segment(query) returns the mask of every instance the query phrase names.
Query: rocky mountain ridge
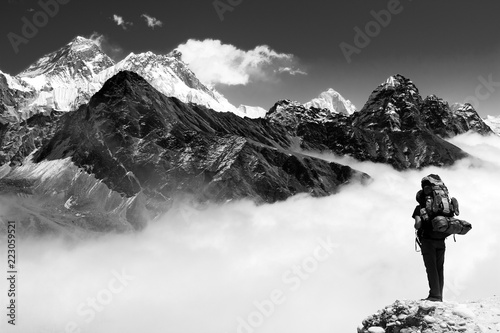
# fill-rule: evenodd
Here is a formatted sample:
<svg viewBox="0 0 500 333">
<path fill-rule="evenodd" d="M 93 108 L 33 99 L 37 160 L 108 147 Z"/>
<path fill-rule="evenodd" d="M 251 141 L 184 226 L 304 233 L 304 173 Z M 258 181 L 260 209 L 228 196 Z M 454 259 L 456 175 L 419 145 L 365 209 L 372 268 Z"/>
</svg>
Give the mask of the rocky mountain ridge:
<svg viewBox="0 0 500 333">
<path fill-rule="evenodd" d="M 329 112 L 322 109 L 312 108 L 308 109 L 299 103 L 287 100 L 277 102 L 266 115 L 266 119 L 275 124 L 285 127 L 290 135 L 298 137 L 300 148 L 304 150 L 326 151 L 341 155 L 350 155 L 361 161 L 371 161 L 391 164 L 395 169 L 420 168 L 430 165 L 449 165 L 466 156 L 464 152 L 449 143 L 445 139 L 471 130 L 484 135 L 492 132 L 470 105 L 451 110 L 448 104 L 434 96 L 422 99 L 416 86 L 408 79 L 400 75 L 394 75 L 375 89 L 362 109 L 350 115 Z"/>
<path fill-rule="evenodd" d="M 278 101 L 262 119 L 241 118 L 230 112 L 218 112 L 196 103 L 186 103 L 156 88 L 171 89 L 165 73 L 174 73 L 179 53 L 167 55 L 130 55 L 120 65 L 132 69 L 116 72 L 115 66 L 102 70 L 97 77 L 112 75 L 88 101 L 72 112 L 62 112 L 47 108 L 45 112 L 16 118 L 12 116 L 0 125 L 0 192 L 9 195 L 26 195 L 43 204 L 44 215 L 33 215 L 34 207 L 27 209 L 19 220 L 58 221 L 58 225 L 73 226 L 95 230 L 135 230 L 143 228 L 146 222 L 168 210 L 181 197 L 196 202 L 224 202 L 246 198 L 259 202 L 275 202 L 300 193 L 321 197 L 337 192 L 342 185 L 357 181 L 366 182 L 370 176 L 345 166 L 308 156 L 308 151 L 319 151 L 351 156 L 359 160 L 386 163 L 400 170 L 452 164 L 468 154 L 443 139 L 470 130 L 483 134 L 491 132 L 469 105 L 451 108 L 435 95 L 422 99 L 413 83 L 400 75 L 393 76 L 374 90 L 364 107 L 358 112 L 350 114 L 312 107 L 288 100 Z M 5 76 L 0 82 L 3 105 L 14 103 L 2 115 L 7 116 L 24 95 L 12 95 L 12 87 L 17 84 L 22 88 L 23 84 Z M 177 76 L 186 89 L 195 89 L 208 95 L 211 91 L 203 88 L 192 72 L 184 72 L 184 77 Z M 38 78 L 46 60 L 24 74 Z M 83 82 L 88 76 L 94 79 L 93 72 L 82 67 L 80 73 Z M 47 73 L 59 78 L 69 72 L 56 68 Z M 146 75 L 160 73 L 146 79 L 134 72 L 143 70 Z M 72 50 L 52 57 L 56 63 Z M 93 57 L 95 47 L 82 48 Z M 28 89 L 25 93 L 28 100 L 33 97 Z"/>
<path fill-rule="evenodd" d="M 336 192 L 342 185 L 355 181 L 366 182 L 369 177 L 346 166 L 307 156 L 291 150 L 293 138 L 284 130 L 262 119 L 241 118 L 231 113 L 219 113 L 196 104 L 186 104 L 175 98 L 167 98 L 134 72 L 122 71 L 107 81 L 102 89 L 76 111 L 50 115 L 52 122 L 46 116 L 36 115 L 21 124 L 27 131 L 19 144 L 4 153 L 4 164 L 1 169 L 0 190 L 5 193 L 24 193 L 43 201 L 48 215 L 60 217 L 59 224 L 71 214 L 74 224 L 94 226 L 97 220 L 103 221 L 103 230 L 141 229 L 147 221 L 169 209 L 177 198 L 188 198 L 197 202 L 224 202 L 248 197 L 257 202 L 275 202 L 299 193 L 307 193 L 313 196 L 325 196 Z"/>
<path fill-rule="evenodd" d="M 77 109 L 79 105 L 87 103 L 92 95 L 96 93 L 103 85 L 105 81 L 120 71 L 125 70 L 131 70 L 140 74 L 158 90 L 168 96 L 174 96 L 187 103 L 191 102 L 204 105 L 217 111 L 232 112 L 245 117 L 244 109 L 239 109 L 234 106 L 218 92 L 202 84 L 188 67 L 181 59 L 181 55 L 175 50 L 166 55 L 157 55 L 151 52 L 146 52 L 139 54 L 132 53 L 120 62 L 116 63 L 104 53 L 94 41 L 89 39 L 78 36 L 62 48 L 43 57 L 25 70 L 14 77 L 4 73 L 0 73 L 0 81 L 6 81 L 2 88 L 10 97 L 9 101 L 3 100 L 3 109 L 8 109 L 9 113 L 16 114 L 19 118 L 26 119 L 32 115 L 54 109 L 60 111 L 72 111 Z"/>
</svg>

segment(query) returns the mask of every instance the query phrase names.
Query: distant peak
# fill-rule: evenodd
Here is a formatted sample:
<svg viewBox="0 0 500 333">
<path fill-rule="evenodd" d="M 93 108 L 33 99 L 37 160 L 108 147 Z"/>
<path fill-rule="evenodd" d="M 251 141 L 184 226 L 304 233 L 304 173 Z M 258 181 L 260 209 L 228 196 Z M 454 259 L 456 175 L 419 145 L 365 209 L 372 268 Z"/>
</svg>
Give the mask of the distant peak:
<svg viewBox="0 0 500 333">
<path fill-rule="evenodd" d="M 352 114 L 356 112 L 356 108 L 350 101 L 346 99 L 338 92 L 334 88 L 330 88 L 319 95 L 319 96 L 304 104 L 305 107 L 308 108 L 314 107 L 320 109 L 327 109 L 332 112 L 337 113 L 342 113 L 348 115 Z"/>
<path fill-rule="evenodd" d="M 71 40 L 67 45 L 71 47 L 74 46 L 80 46 L 84 45 L 89 46 L 97 45 L 97 44 L 94 40 L 90 39 L 81 36 L 77 36 Z"/>
<path fill-rule="evenodd" d="M 93 42 L 92 40 L 81 36 L 77 36 L 69 43 L 89 43 Z"/>
</svg>

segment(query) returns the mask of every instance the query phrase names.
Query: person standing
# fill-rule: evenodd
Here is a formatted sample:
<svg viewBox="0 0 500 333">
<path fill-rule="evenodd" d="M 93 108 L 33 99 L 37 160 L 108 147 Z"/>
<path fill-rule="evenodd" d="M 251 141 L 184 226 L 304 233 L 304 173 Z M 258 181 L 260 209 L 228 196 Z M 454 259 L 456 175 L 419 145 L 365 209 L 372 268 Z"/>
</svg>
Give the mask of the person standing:
<svg viewBox="0 0 500 333">
<path fill-rule="evenodd" d="M 432 230 L 432 225 L 429 219 L 424 220 L 421 215 L 421 205 L 417 205 L 412 215 L 415 221 L 414 227 L 417 231 L 417 240 L 420 246 L 423 259 L 426 270 L 429 287 L 429 293 L 425 300 L 442 302 L 443 298 L 444 278 L 444 270 L 445 252 L 446 248 L 445 244 L 445 240 L 448 234 Z"/>
<path fill-rule="evenodd" d="M 449 233 L 433 230 L 432 219 L 438 216 L 453 216 L 455 212 L 458 213 L 458 203 L 455 198 L 449 199 L 448 194 L 448 190 L 438 175 L 431 174 L 422 179 L 421 186 L 422 189 L 417 192 L 416 197 L 418 204 L 415 208 L 412 216 L 415 221 L 414 227 L 417 231 L 417 241 L 420 246 L 429 284 L 429 293 L 425 300 L 436 301 L 443 301 L 443 296 L 444 282 L 445 240 Z"/>
</svg>

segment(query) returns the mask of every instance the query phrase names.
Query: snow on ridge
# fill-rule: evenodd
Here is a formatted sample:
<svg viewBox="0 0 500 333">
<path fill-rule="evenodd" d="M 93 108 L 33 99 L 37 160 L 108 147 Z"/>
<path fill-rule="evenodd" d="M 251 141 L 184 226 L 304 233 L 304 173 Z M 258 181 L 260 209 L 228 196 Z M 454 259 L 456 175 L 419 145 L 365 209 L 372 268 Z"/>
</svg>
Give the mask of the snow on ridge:
<svg viewBox="0 0 500 333">
<path fill-rule="evenodd" d="M 237 110 L 237 115 L 238 115 L 242 117 L 246 117 L 255 119 L 256 118 L 264 118 L 267 112 L 264 108 L 244 105 L 240 105 Z"/>
<path fill-rule="evenodd" d="M 491 128 L 491 129 L 495 134 L 500 135 L 500 114 L 499 116 L 495 116 L 487 115 L 487 117 L 482 120 Z"/>
<path fill-rule="evenodd" d="M 26 92 L 33 90 L 25 84 L 23 86 L 23 82 L 12 76 L 8 74 L 1 71 L 0 70 L 0 75 L 4 76 L 7 82 L 8 87 L 11 89 Z"/>
<path fill-rule="evenodd" d="M 386 85 L 388 86 L 395 87 L 398 81 L 396 80 L 394 76 L 390 76 L 385 82 Z"/>
<path fill-rule="evenodd" d="M 233 105 L 222 95 L 216 91 L 205 86 L 200 83 L 186 65 L 174 57 L 166 55 L 157 55 L 150 51 L 138 54 L 131 53 L 124 59 L 116 64 L 102 71 L 95 77 L 93 81 L 102 84 L 108 79 L 120 71 L 125 70 L 129 70 L 135 72 L 146 80 L 156 89 L 165 95 L 175 97 L 186 103 L 192 103 L 204 105 L 217 111 L 225 112 L 229 111 L 239 115 L 237 108 Z M 196 82 L 197 86 L 193 87 L 188 86 L 182 75 Z M 173 67 L 179 65 L 179 69 Z"/>
</svg>

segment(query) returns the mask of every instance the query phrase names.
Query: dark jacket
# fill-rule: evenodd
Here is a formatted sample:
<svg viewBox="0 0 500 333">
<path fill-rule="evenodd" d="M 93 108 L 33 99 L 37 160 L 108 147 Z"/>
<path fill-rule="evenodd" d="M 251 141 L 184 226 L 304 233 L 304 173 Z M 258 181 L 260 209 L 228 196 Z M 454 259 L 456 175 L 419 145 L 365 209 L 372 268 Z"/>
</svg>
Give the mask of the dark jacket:
<svg viewBox="0 0 500 333">
<path fill-rule="evenodd" d="M 417 232 L 418 237 L 424 239 L 440 240 L 444 240 L 448 235 L 448 234 L 441 232 L 437 231 L 433 231 L 433 229 L 431 219 L 427 220 L 422 219 L 422 224 L 420 228 Z M 412 216 L 413 219 L 416 216 L 421 216 L 420 213 L 421 206 L 417 205 L 414 210 Z"/>
</svg>

